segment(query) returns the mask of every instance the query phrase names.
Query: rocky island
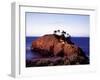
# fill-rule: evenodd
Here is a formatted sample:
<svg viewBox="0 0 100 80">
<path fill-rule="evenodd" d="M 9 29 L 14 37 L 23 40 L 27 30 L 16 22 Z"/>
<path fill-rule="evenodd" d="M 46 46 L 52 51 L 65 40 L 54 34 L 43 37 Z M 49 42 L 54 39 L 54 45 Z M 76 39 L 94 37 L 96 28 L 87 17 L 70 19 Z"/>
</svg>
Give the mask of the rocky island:
<svg viewBox="0 0 100 80">
<path fill-rule="evenodd" d="M 89 60 L 87 56 L 85 54 L 83 50 L 78 46 L 74 44 L 71 40 L 71 36 L 66 37 L 64 34 L 66 33 L 63 30 L 63 34 L 59 35 L 55 33 L 57 32 L 55 30 L 54 34 L 47 34 L 43 36 L 40 37 L 32 42 L 31 49 L 32 52 L 37 52 L 37 54 L 41 55 L 41 58 L 32 59 L 31 61 L 26 61 L 26 65 L 27 67 L 42 66 L 48 66 L 63 65 L 72 65 L 85 64 L 89 64 Z"/>
</svg>

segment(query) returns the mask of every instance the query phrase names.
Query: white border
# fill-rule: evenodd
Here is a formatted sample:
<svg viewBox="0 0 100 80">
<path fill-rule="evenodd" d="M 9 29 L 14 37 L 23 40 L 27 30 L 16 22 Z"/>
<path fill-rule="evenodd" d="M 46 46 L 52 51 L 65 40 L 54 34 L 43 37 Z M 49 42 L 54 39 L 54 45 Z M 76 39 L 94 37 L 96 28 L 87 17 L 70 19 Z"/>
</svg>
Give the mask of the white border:
<svg viewBox="0 0 100 80">
<path fill-rule="evenodd" d="M 45 75 L 43 76 L 50 75 L 52 76 L 57 75 L 62 75 L 68 73 L 81 73 L 92 72 L 96 71 L 96 58 L 94 52 L 95 54 L 95 31 L 96 33 L 95 28 L 95 19 L 96 9 L 92 8 L 80 7 L 74 7 L 70 6 L 64 7 L 63 6 L 57 7 L 53 6 L 55 7 L 41 6 L 34 6 L 31 4 L 26 4 L 12 3 L 12 13 L 14 17 L 12 17 L 12 29 L 13 29 L 14 25 L 15 27 L 14 31 L 12 30 L 13 32 L 14 34 L 12 36 L 12 43 L 15 43 L 12 46 L 16 48 L 12 50 L 12 74 L 14 77 L 25 76 L 34 76 Z M 90 65 L 83 65 L 67 66 L 45 67 L 36 67 L 26 68 L 25 65 L 25 53 L 24 55 L 25 51 L 25 12 L 39 12 L 52 13 L 71 14 L 75 14 L 86 15 L 90 15 L 90 39 L 91 37 L 90 44 Z"/>
</svg>

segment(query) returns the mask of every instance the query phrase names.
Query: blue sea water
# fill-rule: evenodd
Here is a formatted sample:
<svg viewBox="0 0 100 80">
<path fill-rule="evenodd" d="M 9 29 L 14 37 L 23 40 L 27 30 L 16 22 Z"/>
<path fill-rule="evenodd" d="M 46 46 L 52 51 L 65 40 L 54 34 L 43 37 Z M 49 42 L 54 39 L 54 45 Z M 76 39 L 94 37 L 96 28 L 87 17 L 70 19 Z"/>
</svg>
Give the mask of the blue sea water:
<svg viewBox="0 0 100 80">
<path fill-rule="evenodd" d="M 85 53 L 86 56 L 89 57 L 89 37 L 72 37 L 71 40 L 73 42 L 78 46 L 81 48 L 82 48 L 82 49 Z M 26 37 L 26 58 L 27 60 L 31 60 L 32 58 L 36 58 L 40 56 L 38 55 L 34 52 L 35 53 L 31 52 L 30 48 L 33 40 L 35 40 L 39 37 Z"/>
</svg>

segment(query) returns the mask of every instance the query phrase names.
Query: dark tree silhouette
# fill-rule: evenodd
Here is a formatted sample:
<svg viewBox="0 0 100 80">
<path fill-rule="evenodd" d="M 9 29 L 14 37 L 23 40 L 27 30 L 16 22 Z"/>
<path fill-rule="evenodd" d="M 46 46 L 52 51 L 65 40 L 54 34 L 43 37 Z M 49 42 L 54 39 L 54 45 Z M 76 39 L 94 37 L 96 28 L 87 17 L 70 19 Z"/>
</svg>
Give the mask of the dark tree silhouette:
<svg viewBox="0 0 100 80">
<path fill-rule="evenodd" d="M 71 41 L 71 36 L 68 32 L 67 34 L 66 41 L 71 44 L 75 44 Z"/>
<path fill-rule="evenodd" d="M 70 38 L 71 38 L 71 37 L 69 33 L 67 33 L 67 37 Z"/>
<path fill-rule="evenodd" d="M 56 30 L 59 32 L 60 32 L 60 30 Z"/>
<path fill-rule="evenodd" d="M 54 33 L 55 34 L 58 32 L 55 30 Z"/>
<path fill-rule="evenodd" d="M 63 33 L 61 35 L 61 39 L 65 41 L 66 40 L 65 37 L 66 32 L 64 30 L 60 33 Z"/>
<path fill-rule="evenodd" d="M 63 29 L 62 34 L 63 35 L 65 36 L 66 33 Z"/>
</svg>

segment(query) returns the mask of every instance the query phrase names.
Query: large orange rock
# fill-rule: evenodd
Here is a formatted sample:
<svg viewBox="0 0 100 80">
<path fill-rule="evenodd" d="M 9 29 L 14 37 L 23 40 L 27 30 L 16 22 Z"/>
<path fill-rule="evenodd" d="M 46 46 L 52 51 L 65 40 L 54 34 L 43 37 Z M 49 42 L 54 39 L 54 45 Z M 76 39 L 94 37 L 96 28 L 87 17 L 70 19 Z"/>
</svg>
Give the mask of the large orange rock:
<svg viewBox="0 0 100 80">
<path fill-rule="evenodd" d="M 53 52 L 53 49 L 54 45 L 55 45 L 60 42 L 59 41 L 54 35 L 46 35 L 42 37 L 41 37 L 34 41 L 32 43 L 31 49 L 36 51 L 42 54 L 43 55 L 50 55 L 50 53 L 54 53 Z M 52 55 L 54 54 L 51 54 Z"/>
<path fill-rule="evenodd" d="M 82 49 L 74 44 L 67 43 L 72 41 L 67 41 L 67 39 L 62 40 L 64 39 L 60 38 L 62 37 L 57 35 L 51 34 L 47 34 L 49 35 L 45 35 L 32 42 L 32 46 L 31 47 L 32 51 L 36 51 L 42 55 L 45 56 L 49 57 L 50 56 L 61 56 L 61 57 L 65 56 L 71 61 L 76 61 L 74 60 L 82 62 L 80 61 L 83 60 L 87 59 L 87 58 L 84 53 Z"/>
</svg>

